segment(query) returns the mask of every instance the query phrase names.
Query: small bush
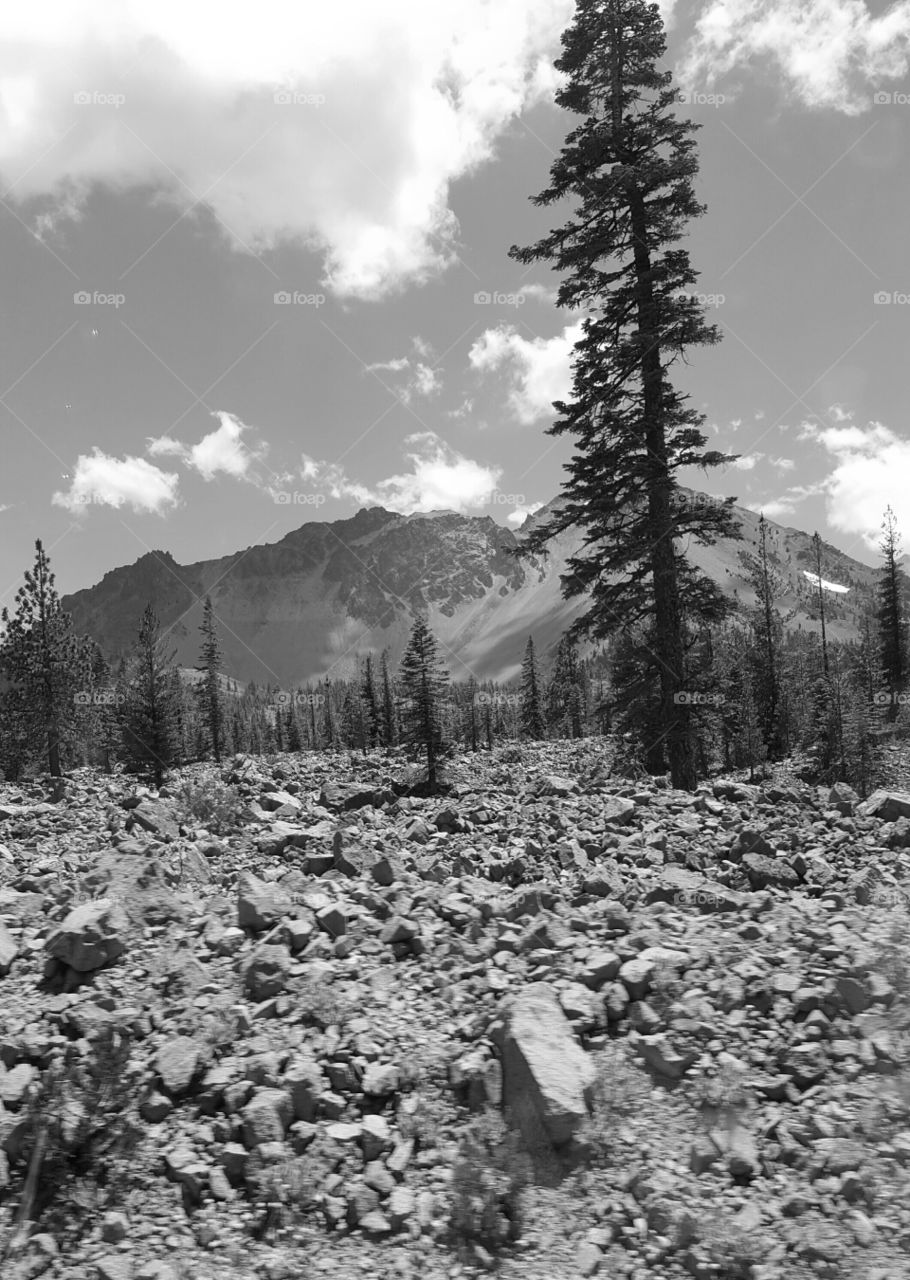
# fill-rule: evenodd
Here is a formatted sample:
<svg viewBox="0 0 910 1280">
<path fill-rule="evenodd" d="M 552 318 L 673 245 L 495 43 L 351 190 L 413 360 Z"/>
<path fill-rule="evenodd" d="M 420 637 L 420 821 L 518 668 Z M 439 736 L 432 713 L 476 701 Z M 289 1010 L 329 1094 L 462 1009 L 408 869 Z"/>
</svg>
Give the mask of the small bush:
<svg viewBox="0 0 910 1280">
<path fill-rule="evenodd" d="M 246 1177 L 249 1200 L 260 1215 L 253 1233 L 259 1240 L 276 1235 L 297 1225 L 318 1207 L 319 1194 L 326 1171 L 312 1155 L 306 1154 L 274 1163 L 267 1163 L 254 1151 L 249 1160 Z"/>
<path fill-rule="evenodd" d="M 332 1025 L 342 1028 L 355 1015 L 351 1005 L 326 985 L 310 980 L 301 985 L 296 996 L 296 1006 L 301 1017 L 310 1021 L 323 1030 Z"/>
<path fill-rule="evenodd" d="M 199 782 L 183 781 L 175 794 L 179 823 L 184 826 L 202 826 L 214 834 L 223 835 L 237 830 L 242 824 L 242 817 L 245 806 L 235 788 L 213 779 Z"/>
<path fill-rule="evenodd" d="M 22 1184 L 17 1217 L 23 1228 L 28 1221 L 44 1218 L 60 1233 L 79 1236 L 99 1213 L 123 1203 L 131 1190 L 148 1176 L 136 1156 L 136 1145 L 142 1135 L 136 1104 L 138 1071 L 130 1065 L 131 1044 L 123 1030 L 106 1027 L 90 1038 L 88 1054 L 71 1045 L 44 1072 L 25 1107 L 26 1132 L 21 1153 L 26 1172 Z M 18 1243 L 13 1239 L 8 1250 L 14 1254 Z"/>
<path fill-rule="evenodd" d="M 471 1252 L 477 1246 L 494 1256 L 521 1237 L 523 1225 L 523 1198 L 532 1178 L 531 1163 L 516 1134 L 508 1128 L 497 1110 L 490 1108 L 471 1122 L 463 1139 L 450 1186 L 449 1225 L 452 1243 L 458 1251 Z"/>
</svg>

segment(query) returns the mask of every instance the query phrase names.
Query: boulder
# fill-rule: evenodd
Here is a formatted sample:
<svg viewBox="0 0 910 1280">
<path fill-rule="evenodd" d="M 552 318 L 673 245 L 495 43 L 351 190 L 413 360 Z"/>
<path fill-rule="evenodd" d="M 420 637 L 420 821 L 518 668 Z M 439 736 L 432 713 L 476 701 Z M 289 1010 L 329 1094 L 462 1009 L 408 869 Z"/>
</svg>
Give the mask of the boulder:
<svg viewBox="0 0 910 1280">
<path fill-rule="evenodd" d="M 488 1034 L 501 1055 L 503 1082 L 503 1105 L 512 1112 L 528 1140 L 536 1146 L 544 1137 L 555 1147 L 567 1145 L 590 1110 L 596 1073 L 593 1063 L 577 1043 L 554 989 L 546 983 L 532 983 L 517 996 L 506 1000 Z"/>
<path fill-rule="evenodd" d="M 247 871 L 240 873 L 237 890 L 238 912 L 238 926 L 256 931 L 264 931 L 279 922 L 283 916 L 291 913 L 293 906 L 291 898 L 287 891 L 279 886 L 262 880 Z"/>
<path fill-rule="evenodd" d="M 128 919 L 122 907 L 111 899 L 102 898 L 82 904 L 70 911 L 60 926 L 51 932 L 45 942 L 45 949 L 50 956 L 63 962 L 78 972 L 89 972 L 100 968 L 116 959 L 124 952 L 126 945 L 125 935 L 128 927 Z"/>
<path fill-rule="evenodd" d="M 10 931 L 0 922 L 0 977 L 5 976 L 18 954 L 18 946 Z"/>
<path fill-rule="evenodd" d="M 893 822 L 900 818 L 910 818 L 910 792 L 879 789 L 856 807 L 857 815 L 868 817 L 874 817 L 886 822 Z"/>
<path fill-rule="evenodd" d="M 244 986 L 254 1001 L 261 1002 L 279 994 L 285 990 L 290 969 L 290 957 L 285 947 L 273 944 L 266 944 L 257 948 L 244 968 Z"/>
</svg>

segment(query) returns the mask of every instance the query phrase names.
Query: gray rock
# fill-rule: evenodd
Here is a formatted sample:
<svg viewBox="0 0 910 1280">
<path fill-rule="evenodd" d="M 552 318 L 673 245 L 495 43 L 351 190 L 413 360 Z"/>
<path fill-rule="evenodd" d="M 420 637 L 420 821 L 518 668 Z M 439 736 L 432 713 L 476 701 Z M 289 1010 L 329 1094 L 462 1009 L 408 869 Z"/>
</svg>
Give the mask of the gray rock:
<svg viewBox="0 0 910 1280">
<path fill-rule="evenodd" d="M 5 976 L 9 971 L 18 954 L 18 945 L 8 929 L 0 921 L 0 977 Z"/>
<path fill-rule="evenodd" d="M 874 817 L 886 822 L 893 822 L 900 818 L 910 818 L 910 792 L 879 789 L 857 806 L 856 811 L 860 816 Z"/>
<path fill-rule="evenodd" d="M 278 923 L 285 916 L 291 914 L 293 907 L 290 895 L 279 886 L 261 880 L 249 872 L 244 871 L 239 875 L 237 892 L 238 898 L 238 926 L 256 931 L 263 931 Z"/>
<path fill-rule="evenodd" d="M 576 1041 L 553 988 L 544 983 L 532 983 L 516 997 L 506 1000 L 488 1034 L 500 1051 L 503 1071 L 503 1105 L 512 1111 L 529 1141 L 538 1143 L 544 1138 L 558 1148 L 571 1141 L 579 1124 L 589 1115 L 596 1072 L 593 1064 Z"/>
<path fill-rule="evenodd" d="M 245 966 L 243 973 L 244 986 L 254 1001 L 260 1002 L 276 996 L 285 990 L 290 970 L 290 958 L 285 946 L 266 944 L 257 948 Z"/>
<path fill-rule="evenodd" d="M 124 908 L 111 899 L 103 898 L 82 904 L 71 910 L 60 926 L 51 932 L 45 943 L 46 952 L 78 972 L 90 972 L 109 964 L 124 952 L 126 945 L 125 935 L 129 924 Z"/>
<path fill-rule="evenodd" d="M 200 1070 L 202 1063 L 202 1054 L 200 1045 L 188 1036 L 176 1036 L 165 1043 L 158 1051 L 155 1058 L 155 1067 L 162 1081 L 164 1089 L 174 1098 L 187 1092 L 194 1077 Z"/>
</svg>

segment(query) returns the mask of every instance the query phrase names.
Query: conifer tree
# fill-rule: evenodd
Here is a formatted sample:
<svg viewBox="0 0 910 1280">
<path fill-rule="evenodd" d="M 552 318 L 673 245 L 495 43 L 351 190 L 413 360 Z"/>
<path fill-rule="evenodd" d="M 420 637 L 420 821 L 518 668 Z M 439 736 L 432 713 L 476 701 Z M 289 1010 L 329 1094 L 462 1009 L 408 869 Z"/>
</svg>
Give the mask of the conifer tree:
<svg viewBox="0 0 910 1280">
<path fill-rule="evenodd" d="M 784 591 L 784 579 L 774 568 L 768 546 L 767 525 L 762 513 L 759 520 L 758 555 L 744 554 L 743 558 L 750 575 L 750 583 L 756 595 L 756 603 L 749 616 L 755 640 L 755 675 L 752 691 L 769 757 L 773 760 L 780 759 L 784 751 L 782 718 L 780 676 L 781 650 L 784 620 L 776 606 L 776 601 Z"/>
<path fill-rule="evenodd" d="M 199 697 L 199 708 L 202 723 L 214 761 L 220 762 L 224 736 L 224 704 L 221 686 L 222 654 L 218 637 L 214 612 L 210 596 L 206 596 L 201 627 L 202 643 L 198 668 L 203 674 Z"/>
<path fill-rule="evenodd" d="M 689 537 L 703 544 L 740 534 L 729 500 L 715 504 L 686 501 L 676 477 L 682 467 L 710 468 L 731 459 L 706 448 L 702 418 L 671 385 L 668 368 L 691 347 L 720 341 L 719 330 L 705 321 L 703 305 L 684 291 L 697 280 L 686 251 L 677 246 L 687 222 L 703 213 L 691 186 L 697 170 L 693 122 L 680 119 L 671 72 L 657 69 L 667 44 L 657 6 L 641 0 L 577 0 L 574 20 L 563 36 L 563 52 L 555 66 L 566 78 L 556 95 L 556 104 L 585 118 L 569 135 L 551 169 L 551 185 L 533 200 L 541 208 L 570 199 L 575 203 L 568 221 L 531 247 L 510 249 L 511 256 L 526 265 L 544 259 L 563 274 L 557 305 L 586 312 L 574 360 L 572 401 L 554 403 L 558 416 L 548 434 L 572 433 L 577 441 L 562 504 L 530 531 L 523 553 L 543 552 L 552 537 L 575 525 L 585 530 L 582 549 L 568 560 L 562 588 L 568 597 L 590 592 L 590 605 L 574 629 L 603 639 L 649 619 L 659 674 L 661 722 L 673 786 L 694 789 L 696 770 L 687 706 L 675 696 L 686 687 L 685 654 L 687 616 L 703 624 L 721 619 L 730 609 L 720 589 L 692 566 L 679 547 Z"/>
<path fill-rule="evenodd" d="M 387 747 L 396 746 L 398 739 L 398 733 L 396 717 L 396 705 L 393 685 L 388 666 L 387 650 L 382 650 L 380 668 L 382 692 L 382 723 L 383 745 Z"/>
<path fill-rule="evenodd" d="M 890 506 L 886 510 L 882 525 L 882 539 L 879 545 L 883 558 L 879 587 L 877 617 L 879 632 L 880 661 L 889 697 L 887 718 L 890 722 L 897 718 L 900 693 L 905 691 L 909 671 L 904 597 L 905 577 L 899 567 L 900 539 L 893 511 Z"/>
<path fill-rule="evenodd" d="M 75 634 L 70 615 L 62 610 L 49 560 L 39 539 L 33 569 L 25 571 L 25 582 L 16 595 L 13 615 L 5 607 L 0 615 L 4 630 L 0 643 L 0 676 L 8 683 L 2 699 L 2 720 L 21 757 L 19 764 L 43 760 L 51 776 L 61 777 L 65 754 L 71 744 L 79 706 L 89 697 L 91 642 Z"/>
<path fill-rule="evenodd" d="M 553 737 L 583 737 L 583 724 L 585 716 L 584 695 L 577 658 L 576 643 L 571 633 L 567 633 L 561 638 L 556 654 L 553 671 L 547 690 L 547 720 Z"/>
<path fill-rule="evenodd" d="M 131 666 L 127 676 L 123 714 L 123 747 L 127 760 L 135 770 L 149 773 L 157 787 L 161 787 L 166 772 L 177 760 L 180 748 L 178 718 L 179 690 L 177 686 L 178 678 L 174 665 L 175 652 L 167 649 L 160 632 L 159 620 L 152 606 L 148 602 L 141 618 Z"/>
<path fill-rule="evenodd" d="M 439 657 L 437 641 L 430 631 L 424 618 L 418 615 L 414 621 L 407 647 L 401 659 L 399 682 L 404 697 L 401 737 L 406 744 L 422 749 L 426 754 L 427 783 L 431 792 L 437 788 L 439 762 L 445 747 L 442 726 L 442 701 L 449 682 L 449 676 Z"/>
<path fill-rule="evenodd" d="M 824 679 L 829 679 L 830 669 L 826 629 L 826 616 L 822 570 L 823 566 L 822 557 L 822 543 L 819 535 L 816 530 L 813 535 L 812 540 L 813 556 L 815 564 L 816 588 L 817 605 L 819 613 L 821 637 L 821 648 Z"/>
<path fill-rule="evenodd" d="M 367 654 L 364 661 L 361 676 L 360 698 L 362 714 L 364 719 L 364 735 L 366 742 L 371 749 L 379 745 L 383 735 L 383 719 L 376 687 L 372 654 Z"/>
<path fill-rule="evenodd" d="M 546 726 L 542 703 L 541 682 L 536 659 L 533 638 L 529 635 L 522 664 L 519 720 L 521 735 L 536 741 L 546 737 Z"/>
</svg>

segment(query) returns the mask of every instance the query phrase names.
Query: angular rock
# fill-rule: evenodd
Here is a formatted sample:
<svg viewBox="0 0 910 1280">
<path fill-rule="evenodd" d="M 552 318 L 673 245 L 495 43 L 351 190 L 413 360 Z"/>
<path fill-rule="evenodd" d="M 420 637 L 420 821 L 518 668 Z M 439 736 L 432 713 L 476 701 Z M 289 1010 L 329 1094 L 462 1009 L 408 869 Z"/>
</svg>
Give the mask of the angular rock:
<svg viewBox="0 0 910 1280">
<path fill-rule="evenodd" d="M 879 789 L 857 806 L 856 811 L 859 815 L 867 817 L 874 817 L 886 822 L 893 822 L 900 818 L 910 818 L 910 792 L 902 791 L 891 791 L 884 789 Z"/>
<path fill-rule="evenodd" d="M 742 857 L 741 866 L 748 878 L 752 889 L 763 889 L 768 887 L 791 888 L 798 886 L 799 877 L 796 871 L 782 859 L 772 856 L 767 856 L 757 852 L 747 852 Z"/>
<path fill-rule="evenodd" d="M 292 912 L 293 906 L 291 898 L 287 891 L 279 886 L 262 880 L 245 870 L 239 875 L 237 891 L 238 913 L 238 925 L 242 928 L 248 928 L 258 932 L 266 930 L 276 924 L 285 916 Z"/>
<path fill-rule="evenodd" d="M 5 976 L 9 971 L 18 954 L 18 945 L 9 930 L 0 921 L 0 977 Z"/>
<path fill-rule="evenodd" d="M 105 966 L 123 954 L 126 946 L 125 936 L 129 922 L 123 907 L 111 899 L 102 898 L 83 904 L 71 910 L 59 927 L 52 931 L 45 941 L 45 948 L 49 955 L 63 962 L 78 972 L 89 972 Z"/>
<path fill-rule="evenodd" d="M 158 1051 L 155 1058 L 155 1068 L 161 1079 L 164 1089 L 174 1098 L 187 1092 L 202 1063 L 202 1053 L 200 1045 L 188 1036 L 176 1036 L 166 1042 Z"/>
<path fill-rule="evenodd" d="M 266 944 L 257 948 L 245 966 L 243 972 L 244 986 L 254 1001 L 260 1002 L 278 995 L 285 990 L 290 970 L 290 958 L 285 946 Z"/>
<path fill-rule="evenodd" d="M 577 1128 L 589 1113 L 596 1073 L 592 1062 L 576 1041 L 553 988 L 546 983 L 532 983 L 516 997 L 506 1000 L 488 1034 L 500 1051 L 503 1074 L 503 1105 L 512 1111 L 529 1140 L 536 1143 L 543 1137 L 557 1148 L 570 1142 Z"/>
</svg>

